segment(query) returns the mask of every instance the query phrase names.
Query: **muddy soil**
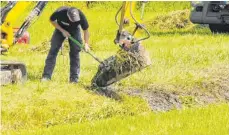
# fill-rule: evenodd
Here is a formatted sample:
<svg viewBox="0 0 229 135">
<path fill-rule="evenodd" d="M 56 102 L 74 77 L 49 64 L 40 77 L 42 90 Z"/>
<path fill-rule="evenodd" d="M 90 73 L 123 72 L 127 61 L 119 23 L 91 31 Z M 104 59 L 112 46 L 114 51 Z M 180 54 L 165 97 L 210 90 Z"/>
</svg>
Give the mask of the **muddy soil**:
<svg viewBox="0 0 229 135">
<path fill-rule="evenodd" d="M 199 106 L 220 102 L 229 102 L 229 65 L 225 66 L 223 66 L 204 71 L 206 74 L 210 74 L 214 76 L 210 79 L 207 79 L 201 83 L 198 83 L 194 85 L 190 88 L 190 87 L 170 85 L 156 85 L 152 84 L 147 88 L 143 90 L 132 89 L 130 88 L 126 90 L 124 90 L 124 93 L 126 93 L 131 96 L 138 96 L 142 98 L 147 101 L 147 102 L 153 111 L 168 111 L 174 109 L 180 109 L 186 107 L 195 106 Z"/>
</svg>

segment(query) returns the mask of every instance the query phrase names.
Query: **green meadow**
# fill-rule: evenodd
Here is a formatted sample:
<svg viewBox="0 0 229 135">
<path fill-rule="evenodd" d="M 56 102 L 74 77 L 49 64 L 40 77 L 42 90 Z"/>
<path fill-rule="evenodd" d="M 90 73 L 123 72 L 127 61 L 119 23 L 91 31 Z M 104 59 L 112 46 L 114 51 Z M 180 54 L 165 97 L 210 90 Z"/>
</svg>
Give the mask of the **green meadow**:
<svg viewBox="0 0 229 135">
<path fill-rule="evenodd" d="M 31 40 L 30 45 L 16 45 L 10 48 L 9 52 L 5 55 L 1 56 L 1 60 L 15 60 L 24 62 L 27 65 L 28 77 L 27 83 L 1 86 L 1 126 L 2 134 L 12 135 L 13 134 L 50 135 L 54 134 L 105 135 L 109 134 L 114 135 L 124 135 L 128 134 L 145 135 L 151 134 L 160 135 L 229 135 L 229 109 L 228 102 L 217 92 L 225 91 L 229 92 L 229 38 L 227 34 L 212 34 L 207 26 L 197 25 L 190 22 L 182 23 L 184 19 L 188 19 L 191 8 L 189 2 L 150 2 L 146 4 L 144 18 L 140 22 L 144 24 L 151 34 L 150 38 L 142 42 L 142 44 L 150 54 L 152 65 L 143 70 L 128 77 L 113 85 L 116 91 L 121 96 L 120 100 L 107 97 L 90 90 L 91 80 L 97 71 L 99 63 L 87 54 L 81 51 L 81 70 L 79 84 L 69 84 L 69 68 L 68 43 L 64 42 L 62 53 L 58 53 L 57 62 L 51 82 L 40 82 L 46 58 L 50 44 L 50 40 L 54 29 L 49 22 L 50 15 L 59 7 L 65 5 L 76 6 L 84 12 L 89 22 L 90 40 L 91 51 L 102 60 L 116 54 L 119 49 L 119 47 L 113 43 L 118 27 L 115 22 L 114 17 L 122 2 L 97 2 L 90 4 L 88 8 L 85 2 L 49 2 L 41 15 L 28 30 L 30 34 Z M 126 91 L 138 90 L 144 92 L 156 91 L 159 89 L 167 92 L 184 93 L 190 93 L 195 92 L 201 94 L 214 95 L 218 102 L 213 102 L 209 105 L 203 104 L 195 104 L 178 110 L 174 109 L 166 112 L 160 112 L 152 111 L 147 101 L 139 96 L 133 96 L 126 93 Z M 137 2 L 135 13 L 136 18 L 140 19 L 141 8 Z M 137 37 L 145 36 L 144 32 L 141 30 L 137 33 Z M 135 25 L 131 25 L 125 28 L 132 31 Z M 179 24 L 183 28 L 178 28 L 175 24 Z M 22 16 L 19 20 L 23 20 Z"/>
</svg>

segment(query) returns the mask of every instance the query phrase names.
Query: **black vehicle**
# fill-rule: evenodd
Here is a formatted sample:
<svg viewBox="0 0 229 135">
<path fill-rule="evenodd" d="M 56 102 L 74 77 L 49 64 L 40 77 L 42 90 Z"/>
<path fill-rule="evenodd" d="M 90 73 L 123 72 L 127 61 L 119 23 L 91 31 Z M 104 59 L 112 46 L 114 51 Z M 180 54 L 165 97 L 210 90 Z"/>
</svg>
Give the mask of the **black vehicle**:
<svg viewBox="0 0 229 135">
<path fill-rule="evenodd" d="M 214 33 L 229 33 L 229 1 L 202 1 L 204 2 L 194 1 L 196 2 L 191 2 L 192 5 L 192 9 L 190 17 L 191 22 L 199 24 L 209 24 L 209 26 L 210 30 Z"/>
</svg>

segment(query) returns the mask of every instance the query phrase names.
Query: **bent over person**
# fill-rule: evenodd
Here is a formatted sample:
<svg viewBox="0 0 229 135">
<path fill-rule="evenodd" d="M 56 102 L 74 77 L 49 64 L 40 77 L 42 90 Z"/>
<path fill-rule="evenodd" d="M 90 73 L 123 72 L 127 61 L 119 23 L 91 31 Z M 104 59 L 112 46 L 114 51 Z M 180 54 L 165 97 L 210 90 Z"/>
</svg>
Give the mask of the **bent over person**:
<svg viewBox="0 0 229 135">
<path fill-rule="evenodd" d="M 89 26 L 88 22 L 84 14 L 78 9 L 77 8 L 64 6 L 58 9 L 51 15 L 50 20 L 51 23 L 55 28 L 51 41 L 51 47 L 45 62 L 45 65 L 41 81 L 46 81 L 51 80 L 52 75 L 56 62 L 56 58 L 60 48 L 62 45 L 63 41 L 67 38 L 71 36 L 77 40 L 81 43 L 82 43 L 80 28 L 80 25 L 83 31 L 85 46 L 84 46 L 86 51 L 90 50 L 89 49 L 89 34 L 88 30 Z M 70 82 L 75 83 L 77 83 L 79 78 L 80 68 L 80 57 L 79 53 L 82 49 L 69 39 L 68 40 L 70 47 L 69 58 L 70 56 Z"/>
</svg>

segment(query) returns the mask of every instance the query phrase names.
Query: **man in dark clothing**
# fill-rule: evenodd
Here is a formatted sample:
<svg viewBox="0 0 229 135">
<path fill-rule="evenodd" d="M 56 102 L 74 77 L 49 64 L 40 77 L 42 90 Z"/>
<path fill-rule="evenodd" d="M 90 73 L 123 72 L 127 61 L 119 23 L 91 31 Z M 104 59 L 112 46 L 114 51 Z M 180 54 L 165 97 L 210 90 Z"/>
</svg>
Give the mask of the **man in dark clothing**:
<svg viewBox="0 0 229 135">
<path fill-rule="evenodd" d="M 88 22 L 85 16 L 80 10 L 73 7 L 66 7 L 66 6 L 58 9 L 51 15 L 50 20 L 51 23 L 55 28 L 51 41 L 51 47 L 50 49 L 47 57 L 45 63 L 44 71 L 42 77 L 42 81 L 52 80 L 51 79 L 51 78 L 56 62 L 56 58 L 60 48 L 62 45 L 63 41 L 67 38 L 71 36 L 77 40 L 82 44 L 82 40 L 79 25 L 83 29 L 85 46 L 84 46 L 86 51 L 90 50 L 89 49 L 89 43 L 88 45 L 89 39 L 89 34 L 88 30 L 89 26 Z M 78 81 L 80 70 L 80 61 L 79 52 L 82 50 L 76 44 L 69 39 L 68 40 L 70 47 L 69 58 L 70 56 L 70 82 L 77 83 Z"/>
</svg>

